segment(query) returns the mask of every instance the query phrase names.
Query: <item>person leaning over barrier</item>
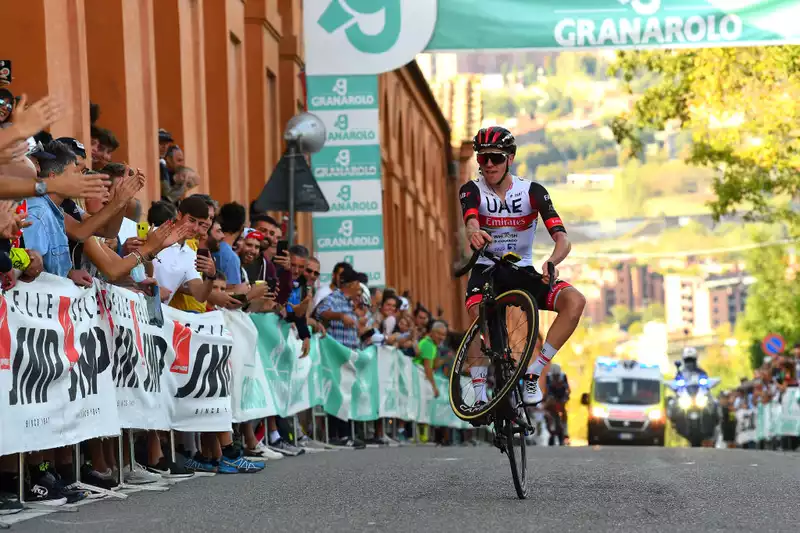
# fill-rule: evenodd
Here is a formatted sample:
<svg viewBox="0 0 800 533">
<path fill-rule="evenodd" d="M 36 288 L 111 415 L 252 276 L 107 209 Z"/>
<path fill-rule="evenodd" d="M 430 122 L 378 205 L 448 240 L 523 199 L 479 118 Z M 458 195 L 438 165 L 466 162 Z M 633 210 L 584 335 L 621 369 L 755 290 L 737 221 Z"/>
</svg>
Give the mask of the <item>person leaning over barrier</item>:
<svg viewBox="0 0 800 533">
<path fill-rule="evenodd" d="M 433 323 L 430 331 L 419 343 L 419 353 L 414 359 L 414 363 L 424 367 L 426 378 L 432 386 L 435 398 L 439 398 L 439 391 L 434 378 L 434 366 L 436 358 L 438 357 L 439 347 L 446 339 L 448 331 L 447 325 L 444 322 L 438 321 Z"/>
<path fill-rule="evenodd" d="M 316 307 L 316 316 L 318 320 L 324 321 L 329 336 L 344 346 L 355 350 L 359 348 L 358 325 L 358 319 L 354 311 L 353 299 L 360 297 L 361 289 L 358 273 L 351 268 L 343 270 L 339 277 L 340 286 Z"/>
</svg>

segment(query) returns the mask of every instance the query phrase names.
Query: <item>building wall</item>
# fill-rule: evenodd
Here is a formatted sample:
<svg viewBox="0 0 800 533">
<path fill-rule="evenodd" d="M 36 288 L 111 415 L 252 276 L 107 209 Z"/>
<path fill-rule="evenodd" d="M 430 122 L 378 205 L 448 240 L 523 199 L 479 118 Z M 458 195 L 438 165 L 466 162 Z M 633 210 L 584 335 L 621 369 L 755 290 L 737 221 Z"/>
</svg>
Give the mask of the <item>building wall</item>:
<svg viewBox="0 0 800 533">
<path fill-rule="evenodd" d="M 669 274 L 664 277 L 665 309 L 665 317 L 668 329 L 674 331 L 684 327 L 681 292 L 681 276 L 674 274 Z"/>
<path fill-rule="evenodd" d="M 100 104 L 101 114 L 98 125 L 111 129 L 121 142 L 113 158 L 143 169 L 148 177 L 146 188 L 138 196 L 146 206 L 160 196 L 157 131 L 159 127 L 169 130 L 184 152 L 187 165 L 196 169 L 202 178 L 198 192 L 209 192 L 222 202 L 235 200 L 246 205 L 259 193 L 283 149 L 281 134 L 284 123 L 302 107 L 304 98 L 299 72 L 303 65 L 301 1 L 293 0 L 193 0 L 141 0 L 35 0 L 7 4 L 7 16 L 16 21 L 0 37 L 4 57 L 12 60 L 14 79 L 10 89 L 37 99 L 49 93 L 63 97 L 70 109 L 52 129 L 54 136 L 73 135 L 89 145 L 89 100 Z M 311 242 L 310 223 L 306 223 L 300 234 L 305 242 Z"/>
<path fill-rule="evenodd" d="M 238 201 L 247 207 L 260 192 L 285 149 L 281 134 L 287 121 L 305 106 L 302 0 L 157 0 L 53 0 L 33 0 L 8 4 L 5 16 L 14 21 L 0 36 L 4 58 L 12 59 L 15 79 L 10 90 L 37 99 L 49 93 L 64 97 L 71 110 L 53 129 L 55 135 L 75 135 L 89 145 L 89 98 L 101 105 L 99 125 L 112 129 L 122 144 L 113 158 L 144 169 L 148 177 L 147 188 L 139 194 L 146 211 L 150 201 L 160 197 L 157 128 L 167 128 L 184 151 L 187 165 L 197 169 L 202 179 L 197 191 L 209 193 L 221 202 Z M 411 290 L 413 300 L 424 302 L 435 314 L 439 308 L 457 328 L 467 325 L 463 302 L 464 280 L 452 280 L 452 265 L 463 244 L 459 240 L 458 187 L 474 170 L 471 146 L 455 149 L 459 165 L 452 166 L 451 131 L 416 63 L 380 76 L 387 281 L 400 291 Z M 297 214 L 297 242 L 313 244 L 310 213 Z"/>
<path fill-rule="evenodd" d="M 452 211 L 457 202 L 456 176 L 450 177 L 450 131 L 418 66 L 413 63 L 379 77 L 384 219 L 385 230 L 387 284 L 399 292 L 410 291 L 412 300 L 423 302 L 434 314 L 441 307 L 445 317 L 459 327 L 463 326 L 463 294 L 452 277 L 452 267 L 455 257 L 454 239 L 457 231 Z"/>
</svg>

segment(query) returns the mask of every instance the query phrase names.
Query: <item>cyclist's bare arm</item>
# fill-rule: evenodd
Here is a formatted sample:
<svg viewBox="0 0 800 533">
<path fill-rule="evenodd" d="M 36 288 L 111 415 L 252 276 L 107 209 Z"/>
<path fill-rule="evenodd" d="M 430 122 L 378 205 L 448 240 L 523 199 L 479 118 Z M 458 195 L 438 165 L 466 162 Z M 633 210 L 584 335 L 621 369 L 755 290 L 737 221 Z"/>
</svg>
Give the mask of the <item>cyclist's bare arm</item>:
<svg viewBox="0 0 800 533">
<path fill-rule="evenodd" d="M 471 181 L 469 181 L 460 188 L 460 201 L 466 229 L 466 237 L 471 246 L 476 249 L 480 248 L 492 240 L 487 232 L 481 230 L 478 218 L 480 202 L 480 192 L 476 184 Z"/>
<path fill-rule="evenodd" d="M 530 188 L 531 204 L 537 206 L 541 218 L 555 244 L 553 251 L 550 256 L 546 261 L 552 262 L 556 265 L 560 264 L 568 255 L 571 250 L 571 244 L 568 237 L 563 223 L 553 205 L 552 199 L 546 189 L 540 183 L 532 182 Z"/>
<path fill-rule="evenodd" d="M 568 255 L 571 250 L 571 244 L 566 233 L 557 233 L 551 236 L 555 242 L 554 248 L 548 261 L 552 262 L 556 265 L 560 264 Z"/>
</svg>

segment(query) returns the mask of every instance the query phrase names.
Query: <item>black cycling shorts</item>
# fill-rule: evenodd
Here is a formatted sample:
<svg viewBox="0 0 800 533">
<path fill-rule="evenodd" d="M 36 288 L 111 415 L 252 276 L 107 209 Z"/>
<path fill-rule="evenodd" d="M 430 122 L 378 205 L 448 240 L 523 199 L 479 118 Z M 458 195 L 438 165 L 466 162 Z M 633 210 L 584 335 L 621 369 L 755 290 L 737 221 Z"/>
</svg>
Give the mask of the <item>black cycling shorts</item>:
<svg viewBox="0 0 800 533">
<path fill-rule="evenodd" d="M 500 267 L 501 271 L 496 273 L 494 289 L 496 296 L 509 290 L 520 289 L 530 292 L 540 310 L 555 311 L 556 298 L 561 291 L 571 286 L 568 282 L 557 279 L 551 292 L 548 285 L 540 280 L 532 280 L 527 276 L 507 268 Z M 490 267 L 486 265 L 475 265 L 471 272 L 467 285 L 466 302 L 467 309 L 479 303 L 482 298 L 481 289 L 488 279 L 484 272 Z M 534 267 L 520 267 L 529 272 L 535 272 Z"/>
</svg>

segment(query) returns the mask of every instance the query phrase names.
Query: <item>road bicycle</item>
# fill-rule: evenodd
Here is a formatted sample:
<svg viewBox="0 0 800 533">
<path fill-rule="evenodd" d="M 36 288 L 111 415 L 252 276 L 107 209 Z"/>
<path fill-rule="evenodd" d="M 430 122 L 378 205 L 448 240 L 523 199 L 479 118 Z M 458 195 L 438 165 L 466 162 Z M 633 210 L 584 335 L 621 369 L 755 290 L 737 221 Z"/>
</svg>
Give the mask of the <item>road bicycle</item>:
<svg viewBox="0 0 800 533">
<path fill-rule="evenodd" d="M 528 493 L 525 437 L 534 431 L 529 414 L 522 401 L 522 377 L 528 366 L 538 336 L 539 316 L 535 298 L 525 289 L 512 289 L 495 296 L 495 283 L 499 276 L 528 276 L 532 282 L 541 283 L 542 274 L 528 271 L 516 265 L 522 258 L 511 251 L 500 257 L 488 251 L 485 246 L 475 252 L 469 261 L 454 273 L 459 278 L 472 269 L 481 256 L 494 262 L 484 273 L 488 279 L 481 289 L 481 299 L 478 315 L 465 334 L 454 361 L 450 376 L 450 400 L 453 411 L 460 418 L 476 426 L 493 424 L 494 434 L 493 445 L 508 456 L 514 485 L 519 499 L 525 499 Z M 478 403 L 469 375 L 469 368 L 484 358 L 489 360 L 489 373 L 486 386 L 488 402 Z M 524 318 L 526 325 L 519 333 L 508 325 L 520 318 Z M 547 263 L 551 291 L 555 281 L 555 268 L 553 263 Z M 477 349 L 470 346 L 477 338 L 480 343 L 480 355 L 476 357 Z M 514 348 L 521 341 L 523 346 L 518 355 L 514 352 Z"/>
</svg>

